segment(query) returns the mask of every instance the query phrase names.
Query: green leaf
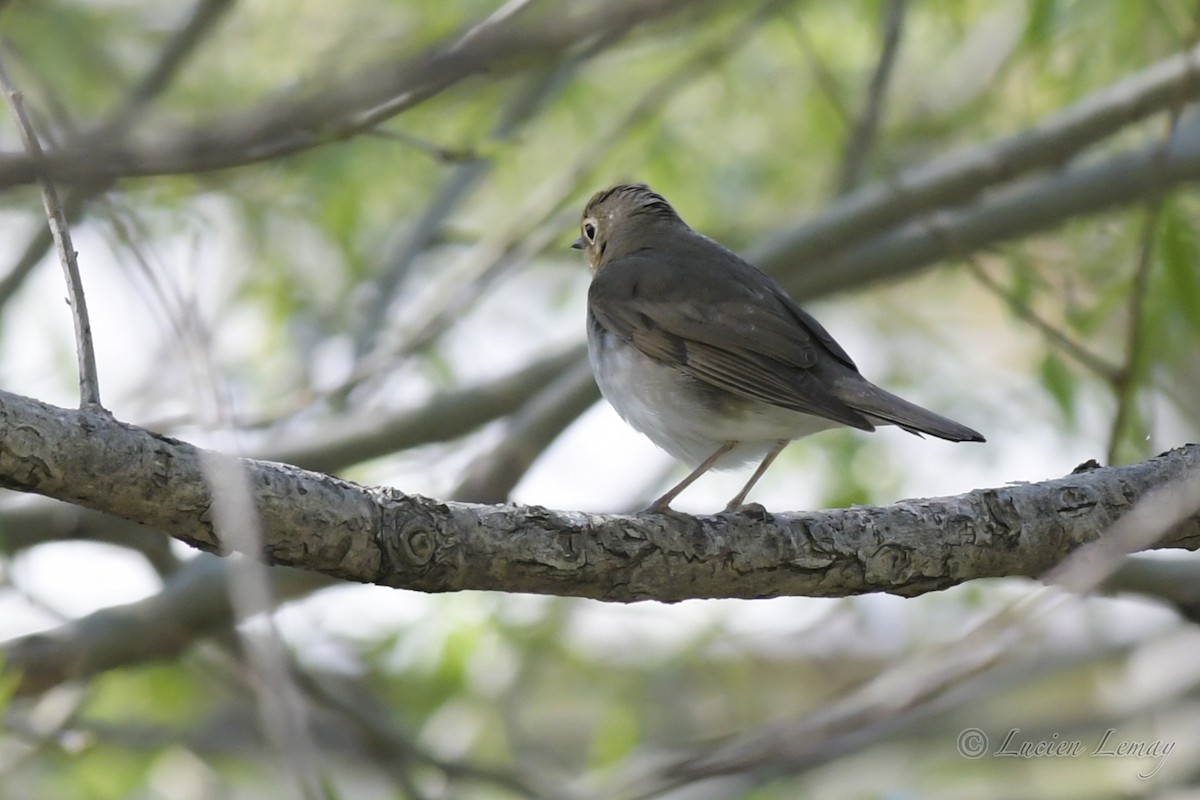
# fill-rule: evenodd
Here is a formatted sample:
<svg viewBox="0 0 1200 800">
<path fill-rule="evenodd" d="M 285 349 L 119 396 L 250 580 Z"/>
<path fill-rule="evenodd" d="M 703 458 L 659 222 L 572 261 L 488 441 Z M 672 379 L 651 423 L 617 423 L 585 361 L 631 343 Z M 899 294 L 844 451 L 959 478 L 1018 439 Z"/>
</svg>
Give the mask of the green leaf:
<svg viewBox="0 0 1200 800">
<path fill-rule="evenodd" d="M 1058 406 L 1065 420 L 1073 427 L 1077 421 L 1075 404 L 1077 384 L 1075 377 L 1057 353 L 1050 352 L 1042 359 L 1039 369 L 1042 384 L 1050 394 Z"/>
<path fill-rule="evenodd" d="M 1194 332 L 1200 332 L 1200 256 L 1194 225 L 1190 224 L 1181 211 L 1179 202 L 1164 204 L 1161 221 L 1161 232 L 1159 236 L 1159 253 L 1169 289 L 1168 298 Z"/>
</svg>

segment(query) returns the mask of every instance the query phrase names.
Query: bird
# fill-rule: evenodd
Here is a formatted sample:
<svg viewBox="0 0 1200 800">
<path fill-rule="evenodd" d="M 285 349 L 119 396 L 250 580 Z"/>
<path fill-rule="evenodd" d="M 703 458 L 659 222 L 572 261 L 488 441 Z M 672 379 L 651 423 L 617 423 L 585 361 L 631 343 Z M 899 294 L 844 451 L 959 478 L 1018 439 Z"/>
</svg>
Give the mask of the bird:
<svg viewBox="0 0 1200 800">
<path fill-rule="evenodd" d="M 980 432 L 902 399 L 863 378 L 853 360 L 816 319 L 803 310 L 771 276 L 714 240 L 692 229 L 666 200 L 643 183 L 622 183 L 595 193 L 584 207 L 574 248 L 582 251 L 592 274 L 587 296 L 588 357 L 601 394 L 625 422 L 678 460 L 694 468 L 691 473 L 648 506 L 643 513 L 667 512 L 672 501 L 705 472 L 760 462 L 747 483 L 726 505 L 726 511 L 764 511 L 758 504 L 742 505 L 754 486 L 790 441 L 839 425 L 869 431 L 884 424 L 954 442 L 985 442 Z"/>
</svg>

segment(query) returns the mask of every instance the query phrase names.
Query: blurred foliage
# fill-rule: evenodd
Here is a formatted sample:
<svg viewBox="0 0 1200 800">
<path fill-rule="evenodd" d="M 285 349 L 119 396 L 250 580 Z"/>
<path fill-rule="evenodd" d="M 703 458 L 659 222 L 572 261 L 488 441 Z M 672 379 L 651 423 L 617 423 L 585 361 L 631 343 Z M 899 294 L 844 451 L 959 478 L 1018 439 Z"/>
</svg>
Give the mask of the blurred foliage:
<svg viewBox="0 0 1200 800">
<path fill-rule="evenodd" d="M 173 422 L 186 436 L 244 423 L 238 442 L 303 436 L 340 410 L 365 416 L 414 404 L 437 388 L 503 374 L 581 335 L 586 272 L 565 249 L 586 196 L 615 180 L 647 180 L 695 227 L 738 250 L 819 213 L 831 200 L 845 145 L 878 57 L 886 0 L 793 1 L 756 20 L 761 4 L 725 3 L 645 25 L 587 59 L 524 63 L 509 73 L 475 75 L 365 134 L 273 160 L 218 172 L 121 180 L 76 223 L 109 403 L 123 419 Z M 904 655 L 949 642 L 1026 587 L 999 581 L 912 600 L 695 602 L 673 608 L 473 595 L 435 599 L 363 589 L 383 611 L 364 635 L 347 631 L 371 615 L 323 593 L 284 613 L 281 625 L 301 667 L 345 687 L 366 706 L 354 712 L 308 697 L 319 772 L 336 798 L 551 797 L 565 784 L 581 796 L 718 737 L 819 710 Z M 985 430 L 996 448 L 975 456 L 841 431 L 796 444 L 763 483 L 802 505 L 881 502 L 924 488 L 935 472 L 964 488 L 985 473 L 997 482 L 1055 475 L 1107 449 L 1121 462 L 1145 458 L 1200 431 L 1200 281 L 1196 194 L 1189 188 L 1166 196 L 1157 215 L 1145 205 L 1080 220 L 973 258 L 997 286 L 990 289 L 953 263 L 901 284 L 864 287 L 821 306 L 868 375 Z M 671 796 L 764 799 L 803 797 L 1180 797 L 1197 782 L 1196 671 L 1165 676 L 1146 654 L 1195 652 L 1194 637 L 1170 615 L 1140 604 L 1083 601 L 1030 633 L 1019 661 L 1000 677 L 962 690 L 959 705 L 796 769 L 762 769 Z M 925 0 L 908 4 L 898 62 L 865 175 L 868 182 L 1028 128 L 1065 107 L 1196 42 L 1197 8 L 1180 0 Z M 259 731 L 255 682 L 231 637 L 198 644 L 179 662 L 119 670 L 8 705 L 0 746 L 0 798 L 296 797 L 291 765 Z M 434 45 L 498 8 L 487 0 L 326 2 L 236 1 L 133 130 L 143 140 L 252 111 Z M 68 141 L 114 109 L 187 16 L 183 3 L 19 1 L 0 4 L 4 59 L 50 142 Z M 48 257 L 0 316 L 0 371 L 7 389 L 69 403 L 75 364 L 53 263 Z M 967 726 L 1001 737 L 1010 728 L 1095 743 L 1109 726 L 1126 738 L 1171 739 L 1178 749 L 1150 779 L 1136 777 L 1148 762 L 1126 759 L 964 759 L 954 739 Z M 498 434 L 494 425 L 458 443 L 385 457 L 348 474 L 440 496 Z M 6 261 L 14 262 L 43 217 L 32 189 L 0 192 Z M 1029 322 L 1029 316 L 1125 373 L 1126 395 Z M 1163 138 L 1166 125 L 1158 116 L 1098 143 L 1085 160 Z M 483 243 L 515 248 L 547 223 L 562 233 L 535 257 L 504 266 Z M 414 316 L 445 305 L 448 332 L 403 358 Z M 481 174 L 428 232 L 419 221 L 439 192 L 473 168 Z M 498 122 L 548 69 L 553 77 L 543 102 L 501 134 Z M 623 122 L 645 95 L 683 69 L 661 102 Z M 584 455 L 559 480 L 599 485 Z M 1152 224 L 1144 297 L 1136 293 L 1148 214 Z M 545 20 L 595 4 L 533 4 Z M 417 233 L 427 240 L 405 264 L 391 261 Z M 6 569 L 7 593 L 28 602 L 29 588 Z M 381 354 L 369 375 L 354 377 L 361 353 Z M 388 310 L 377 329 L 366 323 L 379 302 Z M 5 117 L 5 152 L 18 141 Z"/>
</svg>

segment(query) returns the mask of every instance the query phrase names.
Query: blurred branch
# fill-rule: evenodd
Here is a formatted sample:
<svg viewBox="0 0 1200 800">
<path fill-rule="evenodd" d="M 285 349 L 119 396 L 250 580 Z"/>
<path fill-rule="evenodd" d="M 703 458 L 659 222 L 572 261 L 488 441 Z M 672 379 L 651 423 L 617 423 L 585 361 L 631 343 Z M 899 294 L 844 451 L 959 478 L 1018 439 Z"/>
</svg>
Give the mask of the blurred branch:
<svg viewBox="0 0 1200 800">
<path fill-rule="evenodd" d="M 1137 264 L 1129 293 L 1125 356 L 1122 366 L 1112 377 L 1112 385 L 1117 401 L 1117 408 L 1111 424 L 1107 463 L 1117 463 L 1121 438 L 1134 412 L 1137 385 L 1145 370 L 1145 350 L 1146 302 L 1155 246 L 1164 198 L 1163 183 L 1167 145 L 1178 124 L 1179 108 L 1175 107 L 1169 118 L 1166 133 L 1156 152 L 1156 181 L 1147 200 Z"/>
<path fill-rule="evenodd" d="M 1200 624 L 1200 563 L 1194 558 L 1165 558 L 1140 555 L 1126 558 L 1121 566 L 1101 585 L 1102 591 L 1115 594 L 1133 593 L 1164 602 L 1172 607 L 1183 617 L 1193 623 Z"/>
<path fill-rule="evenodd" d="M 74 326 L 81 406 L 95 410 L 102 410 L 90 320 L 75 250 L 73 246 L 67 217 L 54 184 L 50 179 L 43 176 L 39 179 L 40 191 L 51 234 L 63 269 Z M 0 62 L 0 87 L 17 126 L 29 158 L 36 164 L 40 164 L 44 156 L 43 149 L 24 106 L 23 99 Z"/>
<path fill-rule="evenodd" d="M 103 609 L 50 632 L 15 639 L 0 648 L 7 669 L 23 673 L 19 693 L 38 693 L 68 680 L 85 678 L 108 669 L 176 656 L 197 639 L 226 630 L 238 620 L 229 598 L 229 561 L 203 555 L 189 561 L 167 580 L 159 594 L 138 602 Z M 364 459 L 368 453 L 378 454 L 455 436 L 502 414 L 533 397 L 531 407 L 520 414 L 516 435 L 527 428 L 542 432 L 541 448 L 555 437 L 538 419 L 550 402 L 566 401 L 569 409 L 549 414 L 549 419 L 570 422 L 579 412 L 564 387 L 580 383 L 581 368 L 567 369 L 572 364 L 588 365 L 580 348 L 574 348 L 490 385 L 437 398 L 421 409 L 380 424 L 330 433 L 329 442 L 311 441 L 269 454 L 274 458 L 292 455 L 330 470 Z M 14 507 L 0 515 L 7 550 L 14 551 L 54 538 L 83 538 L 134 547 L 156 564 L 154 554 L 169 561 L 158 572 L 168 575 L 177 564 L 164 534 L 122 519 L 51 501 Z M 273 595 L 280 599 L 295 598 L 335 583 L 330 577 L 272 566 Z M 531 436 L 521 435 L 523 464 L 518 467 L 504 444 L 483 464 L 502 464 L 507 471 L 503 478 L 515 483 L 539 451 Z M 594 400 L 595 388 L 586 368 L 588 404 Z M 547 386 L 541 395 L 532 394 Z"/>
<path fill-rule="evenodd" d="M 130 89 L 117 108 L 92 136 L 102 138 L 123 133 L 140 115 L 149 103 L 161 94 L 174 80 L 183 64 L 197 48 L 215 29 L 215 25 L 234 4 L 234 0 L 198 0 L 187 20 L 165 43 L 156 62 L 142 79 Z"/>
<path fill-rule="evenodd" d="M 975 259 L 967 259 L 966 266 L 974 278 L 985 288 L 1001 300 L 1015 316 L 1038 330 L 1050 344 L 1066 354 L 1102 378 L 1111 381 L 1118 372 L 1118 366 L 1095 353 L 1060 329 L 1041 317 L 1029 304 L 1005 287 L 995 278 Z"/>
<path fill-rule="evenodd" d="M 1200 179 L 1200 116 L 1182 121 L 1169 141 L 1162 166 L 1158 166 L 1158 143 L 1086 165 L 1061 170 L 1041 179 L 1027 181 L 989 194 L 963 210 L 942 211 L 837 252 L 815 253 L 810 239 L 796 239 L 794 250 L 787 237 L 769 239 L 752 253 L 751 260 L 775 274 L 794 296 L 807 299 L 882 279 L 903 276 L 947 257 L 961 257 L 996 241 L 1030 235 L 1056 226 L 1073 217 L 1098 212 L 1133 202 L 1156 190 L 1167 190 Z"/>
<path fill-rule="evenodd" d="M 503 503 L 535 460 L 570 424 L 600 398 L 590 365 L 586 360 L 581 360 L 573 369 L 565 372 L 509 419 L 503 438 L 490 453 L 476 459 L 451 496 L 460 501 L 472 503 Z"/>
<path fill-rule="evenodd" d="M 29 635 L 5 643 L 2 650 L 5 669 L 22 675 L 16 691 L 23 695 L 39 693 L 67 681 L 88 677 L 118 666 L 175 658 L 199 638 L 226 629 L 236 620 L 230 600 L 228 562 L 203 553 L 169 579 L 158 594 L 140 601 L 106 608 L 65 624 L 49 632 Z M 335 583 L 329 577 L 306 571 L 277 567 L 270 571 L 276 598 L 291 599 Z"/>
<path fill-rule="evenodd" d="M 329 795 L 322 789 L 326 766 L 311 737 L 307 699 L 297 686 L 286 649 L 272 613 L 277 605 L 268 567 L 261 558 L 264 542 L 248 473 L 237 458 L 209 451 L 201 453 L 200 466 L 212 497 L 207 510 L 213 529 L 229 549 L 250 555 L 229 562 L 227 596 L 234 619 L 261 618 L 260 630 L 252 632 L 240 626 L 233 631 L 240 645 L 239 653 L 251 676 L 251 700 L 257 711 L 257 721 L 269 747 L 275 780 L 292 785 L 299 796 L 307 800 L 321 800 Z"/>
<path fill-rule="evenodd" d="M 10 556 L 41 544 L 58 541 L 83 540 L 126 548 L 142 555 L 161 577 L 172 573 L 179 565 L 179 560 L 171 550 L 169 536 L 129 521 L 115 518 L 70 504 L 38 497 L 28 497 L 26 502 L 6 504 L 0 512 L 0 551 Z"/>
<path fill-rule="evenodd" d="M 354 464 L 428 443 L 451 440 L 518 409 L 576 364 L 587 361 L 584 345 L 573 345 L 567 349 L 539 359 L 518 372 L 475 387 L 438 394 L 418 408 L 376 415 L 354 414 L 323 420 L 319 426 L 306 426 L 302 439 L 281 428 L 274 441 L 255 449 L 254 456 L 266 460 L 283 462 L 322 472 L 336 472 Z"/>
<path fill-rule="evenodd" d="M 911 596 L 979 577 L 1042 574 L 1072 549 L 1095 538 L 1129 510 L 1131 502 L 1200 463 L 1200 445 L 1191 445 L 1136 465 L 1088 470 L 1052 481 L 978 490 L 961 496 L 898 503 L 893 506 L 782 514 L 763 520 L 735 513 L 707 517 L 590 515 L 531 507 L 482 506 L 426 499 L 387 488 L 369 488 L 284 465 L 242 459 L 261 520 L 267 562 L 300 567 L 341 578 L 426 591 L 479 589 L 581 596 L 617 601 L 703 597 L 832 596 L 879 591 Z M 150 525 L 202 550 L 219 551 L 230 545 L 214 536 L 200 449 L 96 414 L 67 410 L 0 392 L 0 481 L 10 488 L 56 497 Z M 1200 548 L 1200 516 L 1183 518 L 1157 546 Z"/>
<path fill-rule="evenodd" d="M 450 278 L 442 282 L 448 288 L 432 299 L 423 296 L 414 302 L 414 313 L 399 315 L 406 321 L 396 343 L 387 343 L 355 370 L 359 373 L 377 371 L 379 362 L 404 357 L 430 344 L 463 314 L 493 283 L 515 266 L 526 264 L 562 237 L 564 223 L 559 214 L 563 204 L 594 169 L 600 155 L 622 143 L 634 126 L 655 115 L 676 93 L 736 52 L 738 44 L 748 42 L 751 33 L 790 0 L 765 0 L 733 28 L 696 49 L 660 79 L 644 90 L 628 108 L 588 141 L 588 146 L 566 167 L 527 194 L 528 199 L 513 212 L 511 225 L 496 225 L 493 232 L 481 238 L 462 261 L 449 269 Z"/>
<path fill-rule="evenodd" d="M 475 159 L 459 165 L 446 177 L 423 212 L 388 258 L 379 281 L 378 294 L 366 315 L 366 321 L 356 338 L 360 351 L 373 342 L 376 334 L 386 328 L 386 312 L 394 304 L 397 289 L 418 255 L 426 249 L 449 215 L 464 199 L 475 185 L 492 170 L 493 162 L 489 159 Z M 628 28 L 615 28 L 595 40 L 584 50 L 551 69 L 538 71 L 519 87 L 502 110 L 488 137 L 494 143 L 509 142 L 537 112 L 568 83 L 583 64 L 615 42 L 627 32 Z"/>
<path fill-rule="evenodd" d="M 357 681 L 335 680 L 331 677 L 318 677 L 306 670 L 296 670 L 296 678 L 309 695 L 350 722 L 363 739 L 364 748 L 371 761 L 398 779 L 415 763 L 433 767 L 450 780 L 490 784 L 522 797 L 536 798 L 540 795 L 517 775 L 505 770 L 478 766 L 461 761 L 453 761 L 437 757 L 397 726 L 390 711 L 381 705 L 366 686 Z"/>
<path fill-rule="evenodd" d="M 837 200 L 815 218 L 792 229 L 772 236 L 753 252 L 751 260 L 772 271 L 804 273 L 813 263 L 824 263 L 835 255 L 842 261 L 854 260 L 864 237 L 878 234 L 873 242 L 902 236 L 898 233 L 879 233 L 932 210 L 962 203 L 990 187 L 1035 170 L 1059 166 L 1073 158 L 1090 145 L 1145 117 L 1200 97 L 1200 81 L 1192 79 L 1194 69 L 1200 62 L 1200 46 L 1161 62 L 1140 73 L 1092 95 L 1038 125 L 1009 138 L 978 147 L 902 173 L 896 178 L 905 193 L 901 198 L 886 184 L 871 185 Z M 829 286 L 809 287 L 809 292 L 830 292 L 842 287 L 834 280 Z"/>
<path fill-rule="evenodd" d="M 648 800 L 681 786 L 723 776 L 745 776 L 753 785 L 780 774 L 795 774 L 872 743 L 948 703 L 965 699 L 960 688 L 1014 655 L 1030 626 L 1070 599 L 1070 592 L 1085 594 L 1102 587 L 1131 563 L 1128 554 L 1161 541 L 1185 522 L 1200 534 L 1200 460 L 1193 459 L 1190 464 L 1136 498 L 1126 498 L 1132 506 L 1095 537 L 1072 551 L 1041 578 L 1047 588 L 1009 603 L 957 640 L 926 650 L 919 650 L 889 666 L 840 699 L 804 717 L 772 722 L 670 761 L 636 782 L 635 792 L 622 796 Z M 1076 471 L 1076 475 L 1095 474 L 1099 469 Z"/>
<path fill-rule="evenodd" d="M 841 175 L 837 187 L 837 195 L 845 194 L 858 186 L 867 161 L 868 154 L 876 137 L 885 104 L 886 96 L 898 53 L 907 7 L 907 0 L 887 0 L 885 9 L 884 30 L 880 55 L 867 90 L 866 101 L 844 151 Z"/>
<path fill-rule="evenodd" d="M 528 64 L 530 57 L 546 61 L 610 31 L 660 19 L 671 14 L 710 7 L 716 1 L 690 2 L 679 0 L 622 0 L 603 4 L 584 13 L 546 12 L 535 26 L 527 24 L 528 14 L 496 14 L 459 36 L 435 44 L 417 56 L 370 66 L 312 93 L 291 96 L 238 116 L 231 116 L 145 145 L 125 136 L 90 138 L 48 155 L 40 164 L 17 154 L 0 155 L 0 188 L 33 182 L 39 175 L 61 182 L 89 183 L 127 177 L 204 172 L 272 160 L 358 135 L 440 93 L 470 76 L 483 74 L 492 80 Z"/>
<path fill-rule="evenodd" d="M 99 127 L 98 132 L 92 135 L 109 137 L 118 135 L 126 130 L 153 99 L 170 85 L 182 65 L 213 29 L 215 24 L 232 5 L 233 0 L 199 0 L 186 23 L 167 41 L 150 71 L 132 87 L 117 108 Z M 49 230 L 40 228 L 28 244 L 17 262 L 0 280 L 0 310 L 10 300 L 54 242 Z M 66 219 L 72 223 L 77 221 L 87 200 L 98 195 L 109 187 L 106 183 L 77 189 L 68 194 L 62 204 Z"/>
</svg>

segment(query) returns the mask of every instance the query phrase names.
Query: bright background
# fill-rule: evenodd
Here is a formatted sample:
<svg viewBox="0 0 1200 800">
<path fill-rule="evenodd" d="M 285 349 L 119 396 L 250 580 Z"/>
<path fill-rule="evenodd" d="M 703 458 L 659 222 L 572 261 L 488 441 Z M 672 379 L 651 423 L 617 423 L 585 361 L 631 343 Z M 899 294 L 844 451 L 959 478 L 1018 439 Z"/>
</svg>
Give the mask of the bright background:
<svg viewBox="0 0 1200 800">
<path fill-rule="evenodd" d="M 1176 0 L 1030 0 L 709 3 L 636 28 L 605 48 L 581 40 L 562 58 L 536 52 L 455 85 L 365 134 L 282 158 L 221 171 L 124 180 L 88 201 L 73 228 L 92 316 L 104 401 L 119 418 L 229 452 L 272 454 L 505 377 L 582 341 L 588 271 L 570 244 L 586 197 L 617 180 L 648 181 L 697 229 L 746 254 L 823 213 L 843 194 L 1019 132 L 1196 42 L 1196 8 Z M 985 580 L 928 596 L 617 604 L 475 592 L 438 597 L 357 585 L 279 593 L 288 602 L 271 619 L 288 648 L 287 670 L 309 716 L 307 762 L 331 797 L 1063 797 L 1200 797 L 1199 637 L 1177 608 L 1143 596 L 1075 599 L 1026 622 L 1010 658 L 889 728 L 886 717 L 859 721 L 855 743 L 807 750 L 808 760 L 763 754 L 758 767 L 660 792 L 653 765 L 774 721 L 803 720 L 889 666 L 924 654 L 934 662 L 978 623 L 1038 588 L 1030 580 Z M 1196 196 L 1186 185 L 1156 206 L 1146 199 L 878 281 L 839 278 L 838 251 L 801 268 L 839 289 L 800 297 L 874 381 L 986 433 L 987 445 L 955 445 L 896 432 L 830 431 L 792 445 L 751 496 L 772 510 L 872 504 L 1062 476 L 1087 459 L 1131 463 L 1195 438 L 1200 426 Z M 38 499 L 7 497 L 1 510 L 0 635 L 11 647 L 42 631 L 89 648 L 104 645 L 104 619 L 137 619 L 139 637 L 196 639 L 173 658 L 125 666 L 10 701 L 0 739 L 0 797 L 164 798 L 303 796 L 296 752 L 259 727 L 255 708 L 270 702 L 244 649 L 271 637 L 263 618 L 197 632 L 151 601 L 186 582 L 207 561 L 184 548 L 100 534 L 96 523 Z M 45 2 L 0 4 L 4 61 L 50 142 L 68 141 L 111 113 L 194 12 L 215 14 L 192 55 L 131 129 L 146 142 L 324 87 L 376 62 L 401 62 L 495 11 L 493 2 L 202 2 Z M 570 419 L 521 441 L 538 455 L 523 474 L 494 470 L 476 498 L 600 512 L 639 508 L 685 472 L 578 388 L 561 404 Z M 45 220 L 34 188 L 8 187 L 0 202 L 0 387 L 64 406 L 77 402 L 73 332 L 57 260 L 48 252 L 25 274 L 15 264 Z M 463 496 L 464 477 L 488 472 L 498 448 L 523 435 L 505 415 L 458 435 L 339 464 L 340 476 L 442 498 Z M 1175 745 L 1151 778 L 1155 758 L 963 759 L 955 743 L 964 728 L 984 730 L 994 746 L 1014 727 L 1030 740 L 1081 740 L 1089 752 L 1110 727 L 1119 739 Z M 1127 126 L 1077 156 L 1087 164 L 1163 140 L 1166 113 Z M 714 512 L 742 485 L 749 471 L 706 475 L 674 504 L 680 511 Z M 594 11 L 597 3 L 508 3 L 534 27 Z M 873 95 L 884 101 L 868 147 L 848 160 L 845 145 Z M 871 95 L 885 28 L 901 13 L 900 47 L 879 93 Z M 1121 374 L 1114 380 L 1083 365 L 1071 348 L 1093 353 Z M 8 116 L 0 129 L 5 154 L 21 150 Z"/>
</svg>

